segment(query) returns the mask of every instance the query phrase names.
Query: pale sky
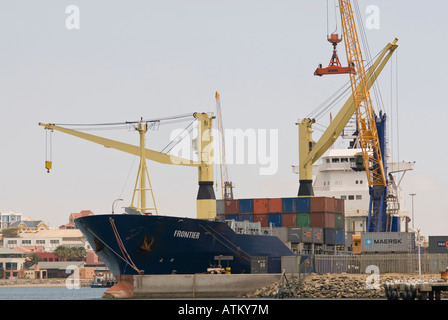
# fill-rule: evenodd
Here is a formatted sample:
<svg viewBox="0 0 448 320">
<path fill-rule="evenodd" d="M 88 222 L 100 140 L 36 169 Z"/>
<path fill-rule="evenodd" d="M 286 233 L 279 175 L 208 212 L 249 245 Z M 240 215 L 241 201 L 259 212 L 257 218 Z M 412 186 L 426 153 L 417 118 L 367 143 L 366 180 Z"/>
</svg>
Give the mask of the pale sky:
<svg viewBox="0 0 448 320">
<path fill-rule="evenodd" d="M 298 141 L 296 120 L 306 116 L 349 79 L 347 75 L 317 78 L 312 74 L 319 63 L 328 65 L 333 47 L 327 42 L 327 2 L 322 0 L 242 1 L 188 0 L 136 1 L 12 1 L 0 0 L 0 105 L 2 112 L 0 131 L 1 160 L 0 212 L 15 211 L 44 221 L 54 227 L 67 223 L 70 213 L 88 209 L 96 213 L 110 212 L 113 201 L 121 196 L 124 200 L 116 209 L 129 205 L 138 163 L 135 157 L 57 132 L 53 134 L 53 170 L 49 175 L 44 168 L 45 154 L 45 130 L 37 122 L 66 123 L 94 123 L 132 121 L 189 113 L 215 111 L 214 91 L 220 92 L 225 128 L 278 130 L 278 169 L 275 175 L 264 176 L 259 174 L 260 165 L 231 165 L 229 169 L 237 198 L 296 196 L 298 188 L 298 176 L 292 173 L 291 165 L 298 162 Z M 394 127 L 390 140 L 394 161 L 416 161 L 414 171 L 406 174 L 403 185 L 407 207 L 411 207 L 410 193 L 415 193 L 415 225 L 421 228 L 424 235 L 448 235 L 448 205 L 443 201 L 448 198 L 445 138 L 447 103 L 444 98 L 448 68 L 446 62 L 446 15 L 448 4 L 444 1 L 429 1 L 422 5 L 415 1 L 358 0 L 364 22 L 369 16 L 365 9 L 372 4 L 379 9 L 379 29 L 366 29 L 371 55 L 375 56 L 387 43 L 397 37 L 399 46 L 393 59 L 393 70 L 389 65 L 378 80 L 384 105 Z M 151 179 L 160 215 L 196 217 L 197 169 L 164 165 L 148 162 Z M 169 142 L 169 133 L 176 126 L 148 132 L 147 147 L 159 150 Z M 131 143 L 138 143 L 138 133 L 123 130 L 92 133 Z M 79 29 L 68 30 L 66 7 L 76 5 L 80 12 Z M 341 61 L 346 64 L 345 50 L 341 43 L 338 50 Z M 395 71 L 398 64 L 398 101 Z M 330 1 L 330 16 L 334 14 L 333 1 Z"/>
</svg>

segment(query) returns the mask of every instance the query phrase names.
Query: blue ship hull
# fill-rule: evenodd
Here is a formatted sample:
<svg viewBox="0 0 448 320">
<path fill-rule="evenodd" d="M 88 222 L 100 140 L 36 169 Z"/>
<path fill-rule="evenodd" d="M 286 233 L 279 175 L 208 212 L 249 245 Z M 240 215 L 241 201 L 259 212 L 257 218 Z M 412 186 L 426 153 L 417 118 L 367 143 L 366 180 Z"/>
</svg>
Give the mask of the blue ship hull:
<svg viewBox="0 0 448 320">
<path fill-rule="evenodd" d="M 207 272 L 207 268 L 215 266 L 219 263 L 219 256 L 222 267 L 231 267 L 231 273 L 251 273 L 251 262 L 254 257 L 267 257 L 267 273 L 281 273 L 281 257 L 296 255 L 275 236 L 237 234 L 224 222 L 166 216 L 136 215 L 119 214 L 121 215 L 102 215 L 90 216 L 76 219 L 75 224 L 82 232 L 99 257 L 116 277 L 120 275 L 155 274 L 191 274 Z"/>
</svg>

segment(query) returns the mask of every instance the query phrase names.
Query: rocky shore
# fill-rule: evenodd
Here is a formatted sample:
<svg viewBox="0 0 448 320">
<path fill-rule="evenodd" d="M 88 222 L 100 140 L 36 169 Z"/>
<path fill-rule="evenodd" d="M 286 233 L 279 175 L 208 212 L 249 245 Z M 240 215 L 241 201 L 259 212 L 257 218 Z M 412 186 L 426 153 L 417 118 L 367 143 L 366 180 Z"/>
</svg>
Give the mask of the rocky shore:
<svg viewBox="0 0 448 320">
<path fill-rule="evenodd" d="M 419 278 L 417 274 L 387 274 L 379 276 L 379 284 L 375 288 L 373 280 L 370 287 L 365 283 L 370 275 L 366 274 L 315 274 L 313 273 L 302 279 L 295 277 L 288 277 L 267 287 L 252 292 L 243 296 L 247 298 L 288 298 L 311 299 L 386 299 L 383 284 L 393 282 L 415 280 Z M 440 274 L 423 275 L 423 279 L 433 280 L 440 279 Z M 448 298 L 448 294 L 443 292 L 441 298 L 444 299 Z"/>
</svg>

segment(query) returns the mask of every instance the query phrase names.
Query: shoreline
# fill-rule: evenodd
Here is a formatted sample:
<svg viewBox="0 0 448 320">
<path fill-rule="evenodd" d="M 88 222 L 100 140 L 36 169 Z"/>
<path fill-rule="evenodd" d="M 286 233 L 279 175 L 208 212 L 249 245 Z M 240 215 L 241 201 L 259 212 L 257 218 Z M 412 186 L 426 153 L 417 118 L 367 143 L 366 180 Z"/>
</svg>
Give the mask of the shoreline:
<svg viewBox="0 0 448 320">
<path fill-rule="evenodd" d="M 20 279 L 16 280 L 0 280 L 0 288 L 28 288 L 37 287 L 35 288 L 44 287 L 66 287 L 66 283 L 67 279 Z M 90 287 L 92 280 L 79 280 L 80 284 L 80 287 Z"/>
</svg>

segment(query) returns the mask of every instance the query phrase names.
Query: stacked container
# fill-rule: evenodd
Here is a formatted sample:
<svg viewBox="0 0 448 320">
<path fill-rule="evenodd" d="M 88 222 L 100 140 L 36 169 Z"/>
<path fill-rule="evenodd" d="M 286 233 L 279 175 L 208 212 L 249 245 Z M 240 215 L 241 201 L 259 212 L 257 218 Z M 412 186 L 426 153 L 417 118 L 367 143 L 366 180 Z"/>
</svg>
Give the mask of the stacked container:
<svg viewBox="0 0 448 320">
<path fill-rule="evenodd" d="M 217 214 L 222 217 L 228 220 L 259 222 L 261 227 L 265 228 L 271 225 L 276 228 L 285 227 L 290 229 L 294 239 L 290 242 L 297 243 L 310 243 L 334 245 L 345 245 L 345 237 L 344 200 L 327 197 L 286 197 L 284 198 L 268 198 L 246 199 L 217 200 Z"/>
</svg>

